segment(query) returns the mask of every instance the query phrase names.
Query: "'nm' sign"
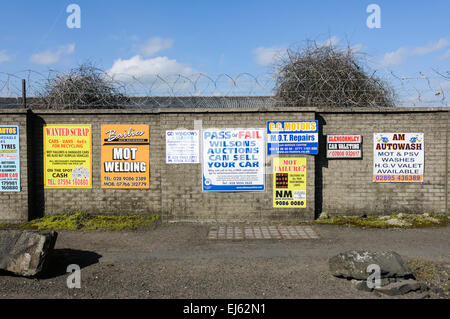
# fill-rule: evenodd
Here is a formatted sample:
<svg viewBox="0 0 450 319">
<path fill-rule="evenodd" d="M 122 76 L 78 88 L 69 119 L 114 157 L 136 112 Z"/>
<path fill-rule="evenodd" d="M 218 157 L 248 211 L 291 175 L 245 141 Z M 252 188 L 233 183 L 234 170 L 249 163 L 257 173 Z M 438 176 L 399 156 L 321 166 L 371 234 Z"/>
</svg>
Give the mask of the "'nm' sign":
<svg viewBox="0 0 450 319">
<path fill-rule="evenodd" d="M 268 141 L 267 145 L 268 149 L 268 155 L 275 154 L 318 154 L 318 121 L 268 121 L 267 126 Z"/>
<path fill-rule="evenodd" d="M 424 133 L 374 133 L 374 157 L 373 182 L 423 182 L 424 162 Z"/>
</svg>

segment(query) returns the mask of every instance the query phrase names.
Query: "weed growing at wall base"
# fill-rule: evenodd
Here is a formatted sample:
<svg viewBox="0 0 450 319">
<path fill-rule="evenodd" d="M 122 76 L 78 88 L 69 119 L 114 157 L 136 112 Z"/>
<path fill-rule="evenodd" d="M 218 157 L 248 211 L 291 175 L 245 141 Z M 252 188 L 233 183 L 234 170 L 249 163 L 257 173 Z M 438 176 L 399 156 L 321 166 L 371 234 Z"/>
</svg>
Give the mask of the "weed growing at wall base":
<svg viewBox="0 0 450 319">
<path fill-rule="evenodd" d="M 135 230 L 147 227 L 153 225 L 160 220 L 160 215 L 156 214 L 142 215 L 93 215 L 82 212 L 78 212 L 73 214 L 63 214 L 52 216 L 48 216 L 25 223 L 15 224 L 0 224 L 0 229 L 5 228 L 37 230 L 106 230 L 110 231 L 131 230 Z"/>
<path fill-rule="evenodd" d="M 446 215 L 432 214 L 434 215 L 426 214 L 401 214 L 392 215 L 360 217 L 348 216 L 340 216 L 317 220 L 309 222 L 293 222 L 288 224 L 293 225 L 303 224 L 314 225 L 331 225 L 352 226 L 366 228 L 415 228 L 439 226 L 450 226 L 450 217 Z"/>
</svg>

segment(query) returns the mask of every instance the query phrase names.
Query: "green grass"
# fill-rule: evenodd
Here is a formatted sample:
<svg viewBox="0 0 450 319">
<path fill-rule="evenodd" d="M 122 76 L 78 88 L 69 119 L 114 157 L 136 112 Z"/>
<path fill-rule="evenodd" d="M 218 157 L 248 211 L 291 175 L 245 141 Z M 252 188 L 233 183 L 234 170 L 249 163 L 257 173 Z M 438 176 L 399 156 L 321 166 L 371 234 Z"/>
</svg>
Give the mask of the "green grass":
<svg viewBox="0 0 450 319">
<path fill-rule="evenodd" d="M 30 221 L 25 223 L 13 224 L 0 224 L 0 229 L 44 230 L 106 230 L 111 231 L 130 230 L 134 230 L 146 227 L 154 224 L 160 220 L 160 216 L 156 214 L 146 215 L 93 215 L 81 212 L 70 214 L 63 214 L 52 216 L 48 216 Z"/>
<path fill-rule="evenodd" d="M 384 219 L 379 216 L 369 216 L 365 218 L 359 217 L 333 217 L 325 219 L 320 219 L 309 222 L 296 222 L 288 223 L 291 225 L 339 225 L 360 227 L 367 228 L 416 228 L 438 226 L 446 226 L 450 225 L 450 218 L 445 215 L 430 214 L 429 218 L 418 214 L 403 214 L 399 215 L 395 214 L 396 215 L 387 215 Z M 386 221 L 390 219 L 395 219 L 404 225 L 392 225 Z M 436 220 L 429 220 L 432 218 Z"/>
<path fill-rule="evenodd" d="M 449 279 L 450 271 L 450 264 L 443 262 L 433 262 L 424 260 L 416 259 L 406 259 L 406 264 L 413 273 L 417 280 L 427 283 L 428 286 L 440 288 L 444 291 L 444 295 L 448 297 L 450 296 L 450 283 Z"/>
</svg>

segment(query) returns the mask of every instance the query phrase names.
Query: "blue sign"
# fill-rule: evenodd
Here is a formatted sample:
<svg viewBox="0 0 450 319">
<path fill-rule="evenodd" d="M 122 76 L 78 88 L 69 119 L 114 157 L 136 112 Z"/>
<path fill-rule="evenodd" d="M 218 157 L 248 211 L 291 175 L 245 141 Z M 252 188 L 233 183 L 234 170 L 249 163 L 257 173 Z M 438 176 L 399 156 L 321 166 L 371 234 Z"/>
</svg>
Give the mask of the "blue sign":
<svg viewBox="0 0 450 319">
<path fill-rule="evenodd" d="M 205 129 L 202 133 L 203 149 L 202 172 L 203 170 L 202 187 L 203 191 L 264 191 L 265 187 L 265 166 L 264 157 L 265 153 L 264 144 L 264 128 L 246 129 L 232 128 L 230 129 Z"/>
<path fill-rule="evenodd" d="M 20 192 L 20 157 L 19 134 L 19 127 L 16 125 L 0 125 L 0 192 Z"/>
<path fill-rule="evenodd" d="M 267 126 L 267 132 L 268 140 L 267 144 L 268 150 L 267 149 L 269 155 L 276 154 L 318 154 L 318 121 L 268 121 Z"/>
</svg>

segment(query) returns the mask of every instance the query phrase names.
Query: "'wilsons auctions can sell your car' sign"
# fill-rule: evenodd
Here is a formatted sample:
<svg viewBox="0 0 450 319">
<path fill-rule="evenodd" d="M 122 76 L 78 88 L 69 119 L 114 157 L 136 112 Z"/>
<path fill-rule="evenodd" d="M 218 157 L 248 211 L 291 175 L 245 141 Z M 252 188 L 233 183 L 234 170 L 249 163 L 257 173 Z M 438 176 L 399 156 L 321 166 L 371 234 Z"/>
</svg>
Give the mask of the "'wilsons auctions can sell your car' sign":
<svg viewBox="0 0 450 319">
<path fill-rule="evenodd" d="M 362 158 L 361 144 L 362 140 L 360 135 L 327 135 L 327 158 Z"/>
</svg>

